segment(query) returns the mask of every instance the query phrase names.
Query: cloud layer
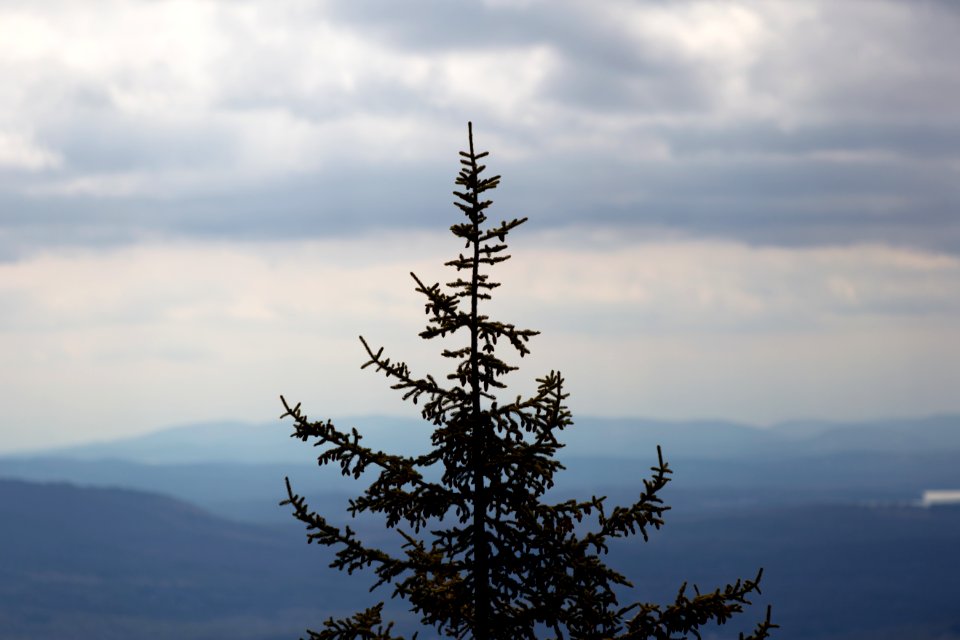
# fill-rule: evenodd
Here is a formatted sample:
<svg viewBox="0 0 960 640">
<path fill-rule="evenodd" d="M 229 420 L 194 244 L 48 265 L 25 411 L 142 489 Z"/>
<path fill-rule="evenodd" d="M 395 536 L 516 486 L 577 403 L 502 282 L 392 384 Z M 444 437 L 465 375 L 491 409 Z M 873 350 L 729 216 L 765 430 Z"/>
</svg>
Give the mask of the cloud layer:
<svg viewBox="0 0 960 640">
<path fill-rule="evenodd" d="M 137 0 L 0 0 L 0 345 L 6 361 L 0 371 L 0 448 L 82 439 L 207 418 L 270 418 L 279 392 L 309 400 L 333 414 L 402 411 L 396 397 L 357 369 L 362 355 L 354 336 L 361 331 L 432 372 L 439 364 L 433 349 L 413 339 L 423 317 L 405 274 L 412 268 L 435 280 L 448 253 L 439 235 L 457 215 L 449 196 L 468 121 L 474 121 L 479 147 L 491 150 L 490 170 L 504 175 L 494 216 L 529 216 L 495 312 L 542 331 L 523 377 L 558 367 L 569 374 L 575 408 L 580 412 L 675 417 L 714 416 L 764 422 L 790 417 L 856 418 L 958 410 L 960 323 L 960 75 L 960 8 L 945 1 L 797 2 L 562 0 L 451 2 Z"/>
<path fill-rule="evenodd" d="M 582 414 L 724 417 L 762 423 L 797 416 L 860 418 L 951 410 L 955 380 L 960 379 L 960 258 L 885 247 L 767 249 L 726 242 L 633 243 L 565 231 L 547 236 L 518 234 L 513 259 L 496 273 L 504 284 L 489 310 L 494 317 L 543 331 L 514 379 L 514 392 L 532 389 L 533 378 L 555 368 L 568 375 L 573 409 Z M 351 240 L 257 243 L 142 244 L 113 250 L 46 253 L 0 267 L 0 299 L 6 311 L 0 326 L 0 348 L 6 356 L 0 386 L 5 418 L 0 430 L 6 448 L 47 443 L 50 433 L 43 428 L 23 429 L 23 425 L 64 425 L 57 438 L 84 439 L 87 433 L 118 434 L 164 424 L 230 417 L 269 421 L 277 412 L 278 393 L 304 400 L 316 415 L 413 412 L 375 375 L 359 369 L 364 354 L 356 337 L 359 332 L 423 374 L 447 371 L 436 344 L 419 341 L 423 300 L 413 290 L 410 269 L 428 281 L 446 281 L 450 274 L 439 266 L 455 247 L 449 238 L 409 233 Z"/>
<path fill-rule="evenodd" d="M 0 59 L 6 81 L 0 91 L 0 249 L 9 258 L 48 244 L 124 243 L 148 237 L 318 237 L 383 228 L 436 227 L 446 222 L 446 198 L 467 119 L 477 121 L 479 144 L 494 151 L 495 168 L 507 176 L 509 204 L 557 228 L 587 222 L 611 227 L 654 226 L 690 237 L 723 238 L 764 245 L 796 246 L 872 242 L 956 252 L 960 249 L 957 209 L 960 161 L 960 84 L 954 71 L 960 12 L 947 2 L 796 3 L 691 2 L 416 2 L 399 5 L 369 2 L 151 2 L 96 0 L 83 3 L 0 3 Z"/>
</svg>

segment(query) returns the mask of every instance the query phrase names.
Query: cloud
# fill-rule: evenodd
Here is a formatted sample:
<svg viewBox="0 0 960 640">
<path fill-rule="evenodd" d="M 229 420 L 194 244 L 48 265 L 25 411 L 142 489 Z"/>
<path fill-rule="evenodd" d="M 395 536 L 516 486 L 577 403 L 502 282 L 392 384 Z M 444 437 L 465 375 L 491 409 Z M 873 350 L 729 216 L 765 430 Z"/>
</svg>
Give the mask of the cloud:
<svg viewBox="0 0 960 640">
<path fill-rule="evenodd" d="M 473 120 L 478 148 L 491 151 L 488 170 L 504 175 L 492 216 L 529 216 L 493 306 L 498 316 L 543 330 L 523 371 L 528 378 L 556 367 L 568 372 L 578 412 L 738 418 L 760 422 L 806 414 L 837 418 L 956 410 L 960 234 L 960 138 L 957 9 L 951 2 L 626 2 L 513 2 L 199 1 L 51 0 L 42 3 L 0 2 L 0 336 L 5 443 L 44 439 L 51 423 L 106 436 L 183 420 L 273 417 L 278 393 L 317 399 L 337 412 L 398 411 L 398 399 L 358 370 L 360 331 L 431 372 L 444 363 L 414 337 L 424 316 L 406 274 L 412 267 L 430 281 L 446 278 L 436 266 L 449 255 L 438 235 L 457 215 L 449 200 L 467 121 Z"/>
<path fill-rule="evenodd" d="M 62 158 L 59 153 L 43 147 L 21 133 L 7 133 L 0 131 L 0 170 L 5 169 L 36 171 L 59 166 L 62 162 Z"/>
<path fill-rule="evenodd" d="M 655 226 L 685 235 L 779 246 L 874 242 L 960 252 L 957 216 L 957 81 L 950 62 L 957 12 L 947 3 L 764 3 L 719 2 L 635 3 L 440 3 L 424 0 L 404 7 L 364 2 L 116 2 L 9 4 L 2 6 L 0 114 L 0 256 L 19 256 L 43 246 L 132 241 L 153 237 L 315 237 L 413 225 L 430 229 L 441 223 L 466 119 L 476 120 L 480 146 L 493 150 L 492 168 L 506 174 L 507 205 L 557 227 L 594 223 L 619 228 Z"/>
<path fill-rule="evenodd" d="M 881 2 L 862 5 L 855 3 L 808 3 L 792 15 L 790 22 L 780 22 L 788 37 L 771 40 L 769 49 L 755 70 L 756 81 L 778 98 L 783 123 L 821 122 L 828 121 L 898 124 L 924 122 L 932 127 L 957 124 L 957 115 L 952 106 L 960 96 L 960 86 L 947 61 L 960 51 L 960 45 L 949 35 L 957 28 L 960 16 L 950 3 L 923 1 L 915 3 Z"/>
<path fill-rule="evenodd" d="M 954 255 L 876 245 L 808 248 L 759 248 L 739 243 L 696 240 L 658 242 L 611 236 L 591 230 L 537 232 L 523 228 L 513 235 L 513 258 L 495 273 L 503 284 L 488 309 L 492 317 L 543 331 L 532 343 L 533 354 L 523 360 L 510 385 L 514 392 L 531 390 L 534 376 L 559 368 L 569 377 L 576 412 L 607 415 L 718 416 L 762 423 L 800 415 L 852 418 L 956 410 L 955 385 L 959 370 L 960 262 Z M 426 282 L 447 281 L 451 273 L 440 265 L 455 249 L 446 235 L 394 232 L 320 241 L 142 243 L 109 249 L 42 252 L 0 266 L 0 344 L 7 365 L 0 371 L 4 446 L 38 444 L 52 435 L 42 424 L 70 425 L 69 432 L 109 435 L 199 419 L 234 418 L 265 421 L 275 414 L 278 393 L 310 400 L 323 414 L 398 413 L 406 408 L 381 380 L 358 369 L 364 358 L 357 334 L 409 363 L 415 372 L 441 374 L 450 364 L 438 356 L 439 344 L 416 339 L 426 316 L 408 273 L 412 269 Z"/>
</svg>

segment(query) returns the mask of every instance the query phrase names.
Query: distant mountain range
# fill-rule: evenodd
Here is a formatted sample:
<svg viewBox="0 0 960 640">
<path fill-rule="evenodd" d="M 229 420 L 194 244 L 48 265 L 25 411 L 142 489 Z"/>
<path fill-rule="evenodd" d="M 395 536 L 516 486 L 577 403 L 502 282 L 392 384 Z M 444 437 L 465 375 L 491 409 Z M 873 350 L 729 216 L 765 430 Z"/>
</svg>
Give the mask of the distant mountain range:
<svg viewBox="0 0 960 640">
<path fill-rule="evenodd" d="M 293 430 L 289 420 L 267 424 L 227 421 L 198 423 L 167 428 L 143 435 L 66 447 L 50 448 L 6 455 L 2 457 L 54 457 L 78 460 L 95 460 L 110 459 L 149 464 L 182 464 L 223 462 L 260 464 L 277 463 L 304 463 L 315 456 L 309 446 L 290 436 Z M 419 433 L 427 442 L 430 432 L 428 425 L 421 420 L 372 416 L 351 418 L 345 421 L 343 425 L 356 426 L 365 436 L 366 444 L 396 451 L 413 452 L 411 433 Z"/>
<path fill-rule="evenodd" d="M 583 417 L 562 433 L 563 456 L 584 457 L 647 458 L 659 443 L 671 458 L 723 458 L 759 455 L 797 455 L 866 452 L 910 453 L 960 451 L 960 414 L 919 418 L 852 423 L 813 421 L 794 421 L 763 428 L 722 421 L 668 421 L 633 418 Z M 314 457 L 310 447 L 288 436 L 293 431 L 289 421 L 270 424 L 253 424 L 234 422 L 201 423 L 162 430 L 150 434 L 91 444 L 7 455 L 2 457 L 56 457 L 84 460 L 114 459 L 149 464 L 184 464 L 218 462 L 262 464 L 306 462 Z M 368 446 L 392 452 L 414 454 L 428 446 L 432 426 L 419 419 L 376 416 L 346 418 L 334 422 L 342 428 L 356 427 Z"/>
<path fill-rule="evenodd" d="M 960 507 L 922 508 L 917 505 L 924 489 L 960 489 L 960 415 L 853 424 L 796 422 L 763 429 L 731 423 L 584 418 L 562 436 L 567 443 L 551 499 L 605 495 L 620 504 L 633 500 L 661 445 L 675 475 L 662 496 L 671 507 L 665 528 L 647 545 L 634 541 L 614 547 L 610 564 L 637 578 L 643 598 L 668 601 L 685 578 L 708 588 L 765 567 L 764 602 L 773 602 L 784 640 L 959 640 Z M 269 640 L 300 637 L 303 627 L 374 601 L 365 578 L 351 579 L 326 569 L 330 553 L 304 544 L 302 528 L 278 502 L 285 497 L 283 479 L 287 475 L 315 509 L 335 522 L 346 520 L 345 501 L 362 490 L 364 483 L 315 466 L 316 449 L 289 437 L 290 424 L 207 423 L 170 429 L 139 437 L 25 454 L 0 456 L 0 635 L 4 640 L 160 638 Z M 370 446 L 394 452 L 418 453 L 428 441 L 430 426 L 418 420 L 370 417 L 337 422 L 344 427 L 356 426 Z M 397 543 L 379 521 L 362 520 L 351 525 L 379 543 Z M 395 601 L 387 606 L 409 628 L 410 618 Z M 732 628 L 716 636 L 713 629 L 703 637 L 737 637 Z"/>
<path fill-rule="evenodd" d="M 329 550 L 305 544 L 301 528 L 243 525 L 213 517 L 187 504 L 155 494 L 119 489 L 80 488 L 66 484 L 0 480 L 0 627 L 4 639 L 140 640 L 291 639 L 302 636 L 304 627 L 318 628 L 327 615 L 342 615 L 387 598 L 387 615 L 399 620 L 398 632 L 408 631 L 413 625 L 401 602 L 389 600 L 389 591 L 368 594 L 369 576 L 347 576 L 324 567 L 332 559 Z M 757 605 L 721 628 L 709 627 L 704 637 L 734 638 L 762 614 L 762 607 L 771 602 L 781 629 L 775 637 L 793 640 L 955 640 L 960 638 L 960 614 L 956 576 L 960 574 L 960 508 L 833 506 L 760 507 L 686 516 L 668 514 L 667 525 L 646 544 L 637 539 L 613 545 L 608 563 L 636 581 L 639 591 L 624 595 L 662 602 L 671 600 L 684 580 L 709 590 L 764 567 L 764 589 Z M 359 532 L 379 545 L 392 532 L 360 526 Z"/>
<path fill-rule="evenodd" d="M 569 445 L 558 455 L 568 468 L 557 475 L 557 491 L 578 495 L 593 491 L 629 496 L 656 458 L 656 444 L 660 444 L 676 474 L 667 494 L 678 509 L 705 509 L 738 506 L 812 503 L 903 502 L 918 500 L 925 489 L 960 488 L 960 416 L 947 416 L 922 419 L 857 424 L 791 423 L 764 430 L 730 423 L 714 422 L 669 423 L 626 419 L 585 419 L 563 434 Z M 332 469 L 316 470 L 316 449 L 289 436 L 289 425 L 217 423 L 180 427 L 138 437 L 43 452 L 0 457 L 0 476 L 38 481 L 65 481 L 88 486 L 123 487 L 163 493 L 201 506 L 220 516 L 254 522 L 284 521 L 289 515 L 276 504 L 284 497 L 283 478 L 289 475 L 299 490 L 337 508 L 358 490 L 358 483 Z M 411 419 L 361 418 L 343 421 L 369 436 L 363 442 L 390 451 L 416 453 L 427 440 L 427 425 Z"/>
<path fill-rule="evenodd" d="M 279 530 L 224 521 L 182 502 L 156 494 L 120 489 L 79 488 L 68 484 L 0 480 L 0 636 L 6 639 L 70 638 L 75 640 L 148 639 L 289 639 L 299 637 L 319 607 L 339 611 L 364 592 L 363 585 L 349 580 L 333 582 L 317 573 L 323 566 L 295 529 Z"/>
</svg>

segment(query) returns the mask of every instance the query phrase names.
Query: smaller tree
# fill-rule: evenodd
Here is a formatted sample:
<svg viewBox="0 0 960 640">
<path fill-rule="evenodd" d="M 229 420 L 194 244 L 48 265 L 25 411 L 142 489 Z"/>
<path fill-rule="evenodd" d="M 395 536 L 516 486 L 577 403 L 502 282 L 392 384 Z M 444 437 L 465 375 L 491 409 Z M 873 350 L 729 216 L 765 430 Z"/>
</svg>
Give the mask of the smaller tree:
<svg viewBox="0 0 960 640">
<path fill-rule="evenodd" d="M 529 398 L 502 399 L 503 377 L 516 368 L 500 358 L 496 349 L 506 343 L 521 357 L 528 353 L 527 342 L 539 332 L 492 320 L 479 309 L 499 284 L 489 279 L 488 269 L 508 259 L 506 237 L 527 218 L 486 225 L 490 201 L 482 195 L 498 186 L 500 176 L 483 178 L 485 153 L 477 153 L 468 126 L 469 150 L 462 153 L 455 204 L 467 218 L 450 229 L 467 250 L 445 264 L 458 273 L 445 289 L 438 284 L 427 285 L 412 273 L 417 291 L 424 296 L 428 325 L 419 335 L 425 339 L 464 337 L 462 342 L 441 352 L 454 363 L 444 385 L 430 375 L 416 377 L 405 363 L 392 361 L 360 338 L 369 359 L 362 365 L 383 373 L 404 398 L 422 406 L 421 415 L 435 427 L 427 454 L 406 457 L 367 448 L 357 430 L 341 431 L 330 421 L 313 421 L 281 397 L 287 415 L 295 422 L 293 436 L 322 448 L 318 464 L 338 464 L 342 474 L 358 478 L 369 469 L 377 475 L 362 495 L 349 501 L 349 514 L 376 513 L 402 538 L 402 554 L 394 555 L 365 544 L 351 527 L 336 527 L 308 507 L 287 481 L 287 500 L 295 517 L 306 525 L 308 540 L 337 549 L 330 567 L 342 570 L 372 569 L 377 578 L 371 590 L 390 584 L 393 596 L 406 599 L 423 624 L 453 638 L 496 639 L 672 639 L 699 635 L 699 629 L 711 621 L 723 624 L 758 592 L 761 575 L 704 593 L 681 586 L 674 601 L 664 606 L 639 602 L 621 605 L 615 590 L 632 585 L 627 578 L 602 562 L 611 540 L 640 534 L 646 541 L 651 529 L 659 529 L 668 508 L 658 496 L 672 474 L 658 447 L 658 459 L 633 505 L 609 508 L 604 497 L 548 503 L 543 499 L 561 465 L 554 456 L 562 446 L 556 434 L 572 424 L 561 374 L 552 371 L 538 380 L 538 391 Z M 381 621 L 382 601 L 347 619 L 328 619 L 321 631 L 307 631 L 312 640 L 397 640 L 392 624 Z M 766 616 L 744 640 L 767 639 L 772 628 L 769 606 Z M 426 479 L 430 469 L 437 469 L 438 481 Z"/>
</svg>

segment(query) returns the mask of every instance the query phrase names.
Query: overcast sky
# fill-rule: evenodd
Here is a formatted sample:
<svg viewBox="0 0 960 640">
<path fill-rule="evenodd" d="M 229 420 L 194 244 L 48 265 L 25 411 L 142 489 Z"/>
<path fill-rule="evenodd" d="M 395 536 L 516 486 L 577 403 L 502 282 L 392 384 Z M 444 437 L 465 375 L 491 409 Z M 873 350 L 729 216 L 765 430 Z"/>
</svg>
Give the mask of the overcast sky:
<svg viewBox="0 0 960 640">
<path fill-rule="evenodd" d="M 416 413 L 362 364 L 360 333 L 421 373 L 442 373 L 436 345 L 417 340 L 424 310 L 407 272 L 435 282 L 448 277 L 440 265 L 461 249 L 445 230 L 459 218 L 450 196 L 469 119 L 493 171 L 503 175 L 492 217 L 530 216 L 512 236 L 514 259 L 497 272 L 504 284 L 490 311 L 503 320 L 543 331 L 513 383 L 520 392 L 550 368 L 567 374 L 574 413 L 679 418 L 718 417 L 763 425 L 790 418 L 863 419 L 960 411 L 960 38 L 960 4 L 947 0 L 727 2 L 473 0 L 323 1 L 0 0 L 0 451 L 134 434 L 172 424 L 227 418 L 266 422 L 280 414 L 278 394 L 302 401 L 312 417 Z"/>
</svg>

